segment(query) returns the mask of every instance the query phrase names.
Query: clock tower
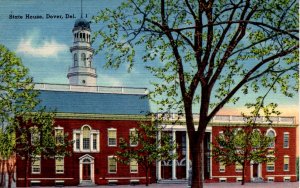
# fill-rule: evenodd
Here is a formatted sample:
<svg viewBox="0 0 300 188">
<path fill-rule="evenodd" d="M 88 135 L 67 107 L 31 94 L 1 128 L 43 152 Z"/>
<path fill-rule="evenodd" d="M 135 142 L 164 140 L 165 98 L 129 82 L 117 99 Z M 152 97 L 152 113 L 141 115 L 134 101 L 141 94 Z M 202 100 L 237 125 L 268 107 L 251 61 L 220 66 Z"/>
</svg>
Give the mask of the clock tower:
<svg viewBox="0 0 300 188">
<path fill-rule="evenodd" d="M 89 22 L 81 17 L 81 18 L 76 20 L 72 31 L 73 33 L 73 44 L 70 48 L 70 52 L 72 53 L 73 61 L 72 65 L 69 69 L 67 76 L 70 85 L 79 85 L 92 86 L 96 86 L 96 81 L 97 77 L 96 70 L 93 66 L 92 62 L 94 50 L 91 46 L 91 37 L 90 35 L 91 31 Z"/>
</svg>

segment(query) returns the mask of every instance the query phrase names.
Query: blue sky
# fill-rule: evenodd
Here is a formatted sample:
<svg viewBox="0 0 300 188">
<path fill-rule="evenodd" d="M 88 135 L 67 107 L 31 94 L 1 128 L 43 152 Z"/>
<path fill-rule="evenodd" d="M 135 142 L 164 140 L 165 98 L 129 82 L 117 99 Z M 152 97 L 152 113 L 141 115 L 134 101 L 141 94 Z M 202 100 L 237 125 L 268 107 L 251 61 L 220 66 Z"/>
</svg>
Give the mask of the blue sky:
<svg viewBox="0 0 300 188">
<path fill-rule="evenodd" d="M 16 52 L 17 55 L 22 58 L 24 64 L 30 69 L 30 73 L 34 78 L 35 82 L 68 84 L 67 74 L 68 68 L 72 63 L 72 57 L 69 48 L 72 44 L 73 40 L 72 34 L 72 30 L 75 20 L 80 17 L 80 0 L 12 0 L 0 0 L 0 43 L 5 45 L 12 51 Z M 95 56 L 93 60 L 93 65 L 97 68 L 98 78 L 97 84 L 107 86 L 131 86 L 152 88 L 150 81 L 155 79 L 148 71 L 143 68 L 143 64 L 136 64 L 132 72 L 128 73 L 125 64 L 117 70 L 110 70 L 104 69 L 105 59 L 100 53 Z M 121 2 L 118 0 L 83 0 L 83 15 L 88 20 L 100 10 L 104 8 L 114 8 Z M 270 96 L 271 100 L 276 96 L 276 101 L 282 106 L 292 106 L 298 108 L 298 95 L 292 99 L 278 94 Z M 26 14 L 35 15 L 41 15 L 45 19 L 26 19 Z M 53 15 L 62 15 L 63 19 L 46 19 L 46 14 Z M 91 24 L 92 30 L 95 31 L 101 27 L 100 25 Z M 10 19 L 10 15 L 19 16 L 23 16 L 23 19 Z M 72 15 L 75 14 L 76 18 L 65 19 L 66 14 Z M 256 96 L 248 96 L 247 100 L 254 100 Z M 243 106 L 244 99 L 237 107 Z M 237 106 L 228 106 L 234 108 Z"/>
</svg>

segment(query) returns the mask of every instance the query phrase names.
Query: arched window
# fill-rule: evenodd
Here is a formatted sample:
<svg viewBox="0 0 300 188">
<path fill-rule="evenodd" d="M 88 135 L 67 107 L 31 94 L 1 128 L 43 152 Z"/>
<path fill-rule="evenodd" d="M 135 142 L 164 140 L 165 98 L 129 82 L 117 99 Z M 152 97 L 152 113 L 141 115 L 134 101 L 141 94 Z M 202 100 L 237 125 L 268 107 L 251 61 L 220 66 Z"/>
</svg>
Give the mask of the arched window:
<svg viewBox="0 0 300 188">
<path fill-rule="evenodd" d="M 73 147 L 74 152 L 99 152 L 100 148 L 100 143 L 99 145 L 100 138 L 100 134 L 99 130 L 95 130 L 93 129 L 88 125 L 83 125 L 80 130 L 74 130 L 73 133 L 73 138 L 74 142 Z"/>
<path fill-rule="evenodd" d="M 74 66 L 77 67 L 78 65 L 78 58 L 77 53 L 74 53 Z"/>
<path fill-rule="evenodd" d="M 85 150 L 89 150 L 90 148 L 90 128 L 88 126 L 84 126 L 86 127 L 83 127 L 83 149 Z"/>
<path fill-rule="evenodd" d="M 275 130 L 271 129 L 268 130 L 266 135 L 269 137 L 273 139 L 274 140 L 270 143 L 269 147 L 271 148 L 274 148 L 275 146 L 275 140 L 276 134 Z"/>
<path fill-rule="evenodd" d="M 86 66 L 86 55 L 87 54 L 83 53 L 81 55 L 81 60 L 84 64 L 85 68 Z"/>
</svg>

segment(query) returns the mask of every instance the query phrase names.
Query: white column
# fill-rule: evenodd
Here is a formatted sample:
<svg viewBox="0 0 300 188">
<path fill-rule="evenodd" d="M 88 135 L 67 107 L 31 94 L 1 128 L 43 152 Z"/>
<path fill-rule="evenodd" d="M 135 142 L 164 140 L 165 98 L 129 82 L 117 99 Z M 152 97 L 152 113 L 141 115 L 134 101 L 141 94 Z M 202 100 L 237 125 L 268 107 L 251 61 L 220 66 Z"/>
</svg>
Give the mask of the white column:
<svg viewBox="0 0 300 188">
<path fill-rule="evenodd" d="M 157 161 L 156 169 L 157 168 L 156 170 L 157 174 L 157 179 L 159 180 L 163 179 L 161 177 L 161 161 L 159 161 L 161 160 Z M 161 139 L 161 131 L 158 131 L 157 139 L 158 141 L 158 146 L 160 149 L 161 145 L 161 141 L 160 143 Z"/>
<path fill-rule="evenodd" d="M 176 174 L 176 159 L 173 159 L 172 162 L 172 179 L 177 179 Z M 176 144 L 176 131 L 174 130 L 172 130 L 172 136 L 173 144 Z M 172 152 L 175 156 L 176 153 L 176 148 L 174 148 Z"/>
<path fill-rule="evenodd" d="M 189 140 L 188 133 L 186 130 L 186 179 L 190 178 L 189 177 L 189 173 L 190 165 L 189 160 L 190 162 L 190 155 Z"/>
</svg>

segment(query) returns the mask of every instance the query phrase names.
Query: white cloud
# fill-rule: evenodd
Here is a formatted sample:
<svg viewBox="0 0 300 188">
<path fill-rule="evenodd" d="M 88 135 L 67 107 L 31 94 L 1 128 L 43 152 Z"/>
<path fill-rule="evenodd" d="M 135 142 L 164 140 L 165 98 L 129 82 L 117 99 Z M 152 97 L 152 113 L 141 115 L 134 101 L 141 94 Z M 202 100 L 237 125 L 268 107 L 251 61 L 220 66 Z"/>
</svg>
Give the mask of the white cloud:
<svg viewBox="0 0 300 188">
<path fill-rule="evenodd" d="M 58 53 L 62 52 L 66 52 L 68 50 L 68 46 L 62 43 L 58 43 L 55 39 L 43 39 L 43 41 L 39 41 L 42 39 L 39 39 L 39 34 L 35 32 L 33 32 L 34 34 L 29 36 L 25 38 L 22 38 L 19 43 L 16 51 L 25 55 L 27 55 L 35 57 L 57 57 Z M 35 45 L 35 44 L 39 44 L 40 45 Z"/>
</svg>

